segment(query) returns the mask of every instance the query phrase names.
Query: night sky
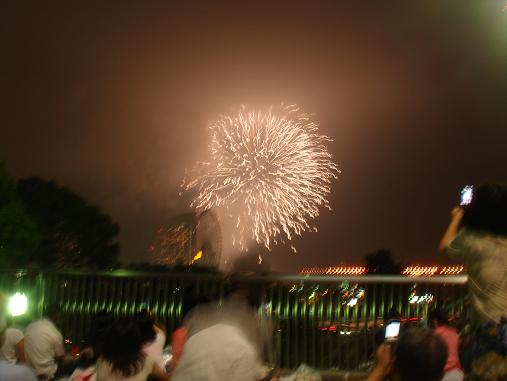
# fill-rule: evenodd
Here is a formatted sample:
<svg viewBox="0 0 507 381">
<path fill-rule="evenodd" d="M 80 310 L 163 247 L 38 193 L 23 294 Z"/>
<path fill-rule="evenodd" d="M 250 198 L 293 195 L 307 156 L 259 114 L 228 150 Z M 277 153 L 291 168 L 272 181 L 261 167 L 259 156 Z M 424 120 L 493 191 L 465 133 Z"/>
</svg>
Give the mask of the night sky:
<svg viewBox="0 0 507 381">
<path fill-rule="evenodd" d="M 242 103 L 260 109 L 283 102 L 297 104 L 320 124 L 321 131 L 335 139 L 329 147 L 342 172 L 330 195 L 332 211 L 323 210 L 317 224 L 319 231 L 293 241 L 299 252 L 294 255 L 287 246 L 276 247 L 269 259 L 275 270 L 294 271 L 304 265 L 361 264 L 365 253 L 388 247 L 400 261 L 428 263 L 445 260 L 436 256 L 436 247 L 463 184 L 507 181 L 507 12 L 504 1 L 410 1 L 373 2 L 344 1 L 289 3 L 242 2 L 173 5 L 168 2 L 105 2 L 81 4 L 15 1 L 1 7 L 1 117 L 0 158 L 14 178 L 36 175 L 64 184 L 103 208 L 119 225 L 123 261 L 144 261 L 157 228 L 176 214 L 188 211 L 191 194 L 178 195 L 184 172 L 204 153 L 208 142 L 207 125 L 220 114 L 236 111 Z"/>
</svg>

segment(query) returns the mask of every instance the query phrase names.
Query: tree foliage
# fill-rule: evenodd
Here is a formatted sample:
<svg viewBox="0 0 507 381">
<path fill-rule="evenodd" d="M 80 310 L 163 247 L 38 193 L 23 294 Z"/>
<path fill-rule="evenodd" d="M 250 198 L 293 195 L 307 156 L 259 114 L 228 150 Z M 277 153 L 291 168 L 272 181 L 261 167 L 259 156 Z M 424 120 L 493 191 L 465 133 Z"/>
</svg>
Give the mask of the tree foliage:
<svg viewBox="0 0 507 381">
<path fill-rule="evenodd" d="M 365 255 L 366 266 L 368 270 L 368 274 L 399 274 L 402 268 L 401 264 L 395 261 L 392 254 L 389 250 L 385 249 L 380 249 L 372 253 Z"/>
<path fill-rule="evenodd" d="M 41 239 L 41 235 L 37 225 L 33 219 L 27 212 L 17 196 L 16 192 L 15 183 L 8 175 L 3 164 L 0 161 L 0 267 L 5 268 L 11 268 L 24 267 L 34 262 L 33 255 Z"/>
<path fill-rule="evenodd" d="M 35 254 L 42 265 L 54 265 L 58 267 L 73 267 L 78 266 L 104 268 L 115 264 L 119 253 L 119 247 L 115 241 L 119 231 L 118 226 L 111 221 L 110 217 L 102 213 L 98 207 L 89 205 L 84 199 L 67 188 L 59 186 L 53 181 L 46 181 L 35 177 L 20 180 L 17 185 L 17 193 L 28 211 L 34 218 L 42 233 L 42 238 Z"/>
</svg>

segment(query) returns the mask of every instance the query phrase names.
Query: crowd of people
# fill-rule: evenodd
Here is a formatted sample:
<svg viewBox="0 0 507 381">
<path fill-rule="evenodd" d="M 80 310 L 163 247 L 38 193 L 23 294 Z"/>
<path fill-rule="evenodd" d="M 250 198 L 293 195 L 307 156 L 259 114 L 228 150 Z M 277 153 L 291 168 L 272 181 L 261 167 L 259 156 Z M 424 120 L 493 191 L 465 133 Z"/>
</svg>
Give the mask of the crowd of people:
<svg viewBox="0 0 507 381">
<path fill-rule="evenodd" d="M 269 368 L 273 327 L 269 318 L 261 312 L 266 290 L 251 282 L 244 275 L 234 282 L 226 297 L 219 302 L 196 298 L 196 292 L 186 292 L 192 296 L 183 299 L 183 324 L 168 334 L 145 309 L 131 318 L 119 318 L 104 310 L 95 316 L 91 329 L 79 353 L 71 355 L 65 353 L 63 337 L 59 329 L 61 315 L 58 306 L 52 306 L 47 310 L 46 317 L 32 322 L 23 331 L 7 320 L 5 312 L 0 309 L 0 380 L 13 381 L 58 380 L 81 381 L 164 381 L 253 381 L 282 379 Z M 468 271 L 471 300 L 473 311 L 466 327 L 461 333 L 453 327 L 445 310 L 435 309 L 428 314 L 426 327 L 402 327 L 397 340 L 383 341 L 384 334 L 377 343 L 376 361 L 366 381 L 379 381 L 388 378 L 404 381 L 463 381 L 467 373 L 471 380 L 507 380 L 507 255 L 507 189 L 497 186 L 483 186 L 476 189 L 472 203 L 453 210 L 451 222 L 441 242 L 441 250 L 463 260 Z M 465 364 L 464 357 L 460 350 L 467 337 L 473 340 L 473 365 Z M 172 343 L 172 360 L 168 366 L 162 353 L 167 340 Z M 490 376 L 494 366 L 487 366 L 493 355 L 500 363 L 498 377 Z M 391 310 L 387 320 L 399 320 L 400 316 Z"/>
</svg>

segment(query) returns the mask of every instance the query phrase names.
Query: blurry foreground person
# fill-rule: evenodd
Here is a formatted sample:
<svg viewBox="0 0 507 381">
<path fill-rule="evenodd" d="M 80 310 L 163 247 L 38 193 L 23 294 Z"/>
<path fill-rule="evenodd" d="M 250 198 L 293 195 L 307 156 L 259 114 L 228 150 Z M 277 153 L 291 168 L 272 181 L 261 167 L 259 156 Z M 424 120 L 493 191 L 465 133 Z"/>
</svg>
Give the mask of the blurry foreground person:
<svg viewBox="0 0 507 381">
<path fill-rule="evenodd" d="M 442 381 L 462 381 L 464 378 L 464 374 L 460 364 L 459 353 L 459 338 L 457 330 L 449 325 L 447 312 L 442 309 L 436 309 L 431 311 L 428 319 L 430 324 L 433 326 L 435 334 L 442 339 L 446 346 L 448 354 L 447 361 L 444 368 L 444 376 Z"/>
<path fill-rule="evenodd" d="M 51 305 L 48 310 L 47 318 L 40 319 L 32 323 L 26 327 L 24 345 L 27 364 L 34 370 L 39 379 L 44 380 L 51 380 L 60 376 L 69 375 L 74 371 L 75 365 L 71 358 L 65 358 L 63 337 L 57 327 L 60 317 L 60 308 L 55 305 Z"/>
<path fill-rule="evenodd" d="M 440 250 L 445 252 L 451 257 L 463 261 L 468 273 L 468 287 L 471 295 L 474 308 L 474 319 L 479 323 L 485 323 L 492 320 L 498 323 L 507 311 L 507 188 L 499 185 L 483 185 L 473 191 L 471 202 L 467 205 L 458 206 L 451 212 L 451 221 L 440 243 Z"/>
<path fill-rule="evenodd" d="M 13 326 L 11 319 L 7 319 L 8 326 L 4 333 L 4 338 L 3 345 L 0 346 L 0 360 L 2 360 L 12 364 L 25 362 L 24 337 L 23 332 L 19 329 Z"/>
<path fill-rule="evenodd" d="M 152 358 L 147 356 L 142 353 L 143 340 L 137 322 L 126 320 L 117 320 L 106 334 L 102 355 L 97 359 L 96 370 L 96 381 L 146 381 L 150 376 L 150 380 L 163 381 L 168 380 L 168 377 L 154 361 Z"/>
<path fill-rule="evenodd" d="M 37 381 L 36 377 L 32 370 L 25 366 L 16 364 L 10 363 L 4 360 L 0 360 L 0 380 L 4 381 Z M 7 326 L 5 317 L 0 311 L 0 346 L 2 346 L 4 342 L 5 338 L 5 333 Z"/>
<path fill-rule="evenodd" d="M 256 267 L 238 270 L 237 276 L 233 277 L 231 290 L 222 303 L 212 303 L 198 306 L 189 315 L 184 323 L 187 333 L 187 339 L 180 359 L 171 378 L 172 381 L 256 381 L 262 378 L 261 358 L 267 337 L 271 337 L 267 332 L 267 325 L 262 325 L 259 316 L 258 311 L 264 300 L 264 287 L 249 276 L 256 274 Z"/>
<path fill-rule="evenodd" d="M 377 351 L 377 363 L 373 370 L 365 381 L 382 381 L 389 377 L 397 381 L 441 381 L 444 374 L 444 369 L 447 359 L 447 351 L 444 342 L 429 329 L 415 328 L 411 328 L 404 331 L 400 336 L 397 342 L 382 344 Z"/>
</svg>

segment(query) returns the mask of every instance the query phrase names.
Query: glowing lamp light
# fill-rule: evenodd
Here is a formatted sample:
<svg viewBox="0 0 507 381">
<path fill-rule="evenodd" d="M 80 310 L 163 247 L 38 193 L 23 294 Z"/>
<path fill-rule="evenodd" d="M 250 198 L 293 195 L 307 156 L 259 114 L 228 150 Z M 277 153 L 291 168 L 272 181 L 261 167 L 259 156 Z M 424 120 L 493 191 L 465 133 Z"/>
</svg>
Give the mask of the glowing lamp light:
<svg viewBox="0 0 507 381">
<path fill-rule="evenodd" d="M 28 300 L 25 294 L 23 293 L 16 292 L 13 296 L 10 297 L 8 304 L 8 310 L 12 316 L 19 316 L 25 314 L 27 310 L 28 304 Z"/>
<path fill-rule="evenodd" d="M 199 250 L 193 258 L 191 262 L 191 264 L 195 263 L 197 261 L 202 258 L 203 254 L 202 250 Z"/>
</svg>

